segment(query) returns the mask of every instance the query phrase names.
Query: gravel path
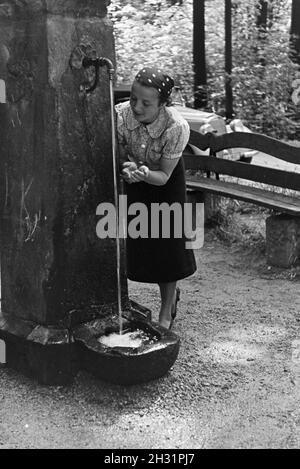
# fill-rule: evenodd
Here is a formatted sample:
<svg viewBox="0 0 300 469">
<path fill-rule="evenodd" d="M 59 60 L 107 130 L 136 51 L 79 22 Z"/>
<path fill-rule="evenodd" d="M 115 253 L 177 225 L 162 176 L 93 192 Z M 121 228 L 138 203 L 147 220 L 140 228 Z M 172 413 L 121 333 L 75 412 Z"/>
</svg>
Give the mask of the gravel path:
<svg viewBox="0 0 300 469">
<path fill-rule="evenodd" d="M 192 277 L 181 282 L 182 298 L 179 304 L 179 316 L 174 329 L 182 339 L 180 354 L 170 373 L 159 380 L 145 384 L 128 387 L 106 384 L 81 371 L 71 387 L 43 387 L 5 367 L 0 367 L 0 448 L 87 448 L 122 449 L 142 448 L 146 449 L 247 448 L 300 448 L 300 302 L 299 291 L 300 269 L 284 271 L 267 267 L 260 247 L 222 244 L 211 232 L 207 237 L 205 248 L 197 252 L 198 272 Z M 153 319 L 157 318 L 158 301 L 156 285 L 130 283 L 131 297 L 153 310 Z"/>
</svg>

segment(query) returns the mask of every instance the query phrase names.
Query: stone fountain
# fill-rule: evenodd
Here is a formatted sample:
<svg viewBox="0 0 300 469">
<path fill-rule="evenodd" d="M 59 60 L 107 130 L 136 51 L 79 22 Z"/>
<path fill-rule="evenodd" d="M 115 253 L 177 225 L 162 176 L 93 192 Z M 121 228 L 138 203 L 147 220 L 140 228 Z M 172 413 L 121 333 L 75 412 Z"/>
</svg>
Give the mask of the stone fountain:
<svg viewBox="0 0 300 469">
<path fill-rule="evenodd" d="M 149 380 L 165 374 L 176 359 L 179 348 L 179 338 L 151 321 L 151 311 L 129 300 L 126 275 L 124 242 L 121 243 L 121 298 L 124 321 L 147 329 L 159 338 L 154 350 L 149 346 L 131 353 L 126 349 L 106 350 L 96 339 L 110 328 L 117 328 L 117 284 L 115 239 L 99 239 L 96 234 L 96 207 L 102 202 L 114 202 L 114 196 L 109 86 L 107 71 L 101 68 L 99 72 L 100 85 L 91 93 L 85 92 L 94 80 L 93 73 L 82 66 L 72 67 L 69 60 L 79 48 L 86 57 L 97 55 L 107 57 L 114 61 L 114 46 L 112 26 L 107 17 L 108 0 L 8 0 L 0 3 L 0 78 L 1 82 L 0 117 L 0 166 L 1 292 L 0 339 L 6 343 L 6 365 L 33 377 L 43 384 L 63 384 L 71 382 L 79 369 L 83 368 L 108 381 L 127 384 Z"/>
</svg>

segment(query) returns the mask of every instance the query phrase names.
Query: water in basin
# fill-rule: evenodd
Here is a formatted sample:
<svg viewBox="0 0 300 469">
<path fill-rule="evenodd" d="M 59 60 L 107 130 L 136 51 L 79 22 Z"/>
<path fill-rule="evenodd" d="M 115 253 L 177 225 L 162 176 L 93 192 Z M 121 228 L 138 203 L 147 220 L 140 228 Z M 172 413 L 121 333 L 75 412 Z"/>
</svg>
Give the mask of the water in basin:
<svg viewBox="0 0 300 469">
<path fill-rule="evenodd" d="M 122 334 L 115 332 L 110 333 L 110 334 L 99 337 L 98 341 L 104 345 L 111 348 L 116 347 L 137 348 L 146 343 L 153 343 L 158 339 L 142 330 L 138 329 L 133 331 L 124 331 Z"/>
</svg>

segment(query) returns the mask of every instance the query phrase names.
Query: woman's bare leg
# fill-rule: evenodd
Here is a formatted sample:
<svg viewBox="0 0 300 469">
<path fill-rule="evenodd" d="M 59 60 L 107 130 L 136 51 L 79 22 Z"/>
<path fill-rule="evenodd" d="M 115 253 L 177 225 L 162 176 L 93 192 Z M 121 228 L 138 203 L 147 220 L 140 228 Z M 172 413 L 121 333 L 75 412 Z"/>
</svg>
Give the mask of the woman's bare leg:
<svg viewBox="0 0 300 469">
<path fill-rule="evenodd" d="M 169 328 L 171 320 L 171 314 L 174 304 L 175 300 L 176 286 L 176 282 L 171 282 L 169 283 L 160 283 L 159 285 L 161 297 L 161 307 L 159 317 L 159 323 L 164 327 Z"/>
</svg>

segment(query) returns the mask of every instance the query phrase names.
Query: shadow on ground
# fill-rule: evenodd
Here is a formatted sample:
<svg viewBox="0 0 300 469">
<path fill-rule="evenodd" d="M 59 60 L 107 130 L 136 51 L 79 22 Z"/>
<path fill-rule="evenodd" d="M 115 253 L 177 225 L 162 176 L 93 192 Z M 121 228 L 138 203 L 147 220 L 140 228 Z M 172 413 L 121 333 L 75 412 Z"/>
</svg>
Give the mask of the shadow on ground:
<svg viewBox="0 0 300 469">
<path fill-rule="evenodd" d="M 296 268 L 285 271 L 267 268 L 261 244 L 230 243 L 220 240 L 215 231 L 208 231 L 204 248 L 196 252 L 198 268 L 196 275 L 181 282 L 182 296 L 174 331 L 181 337 L 181 349 L 178 359 L 168 374 L 159 380 L 141 385 L 126 387 L 108 384 L 97 380 L 86 373 L 80 373 L 71 387 L 44 387 L 2 366 L 0 372 L 0 448 L 148 448 L 188 449 L 205 448 L 298 448 L 300 444 L 300 338 L 299 333 L 300 319 L 299 277 Z M 158 316 L 159 299 L 157 286 L 129 282 L 131 298 L 150 308 L 155 320 Z"/>
</svg>

